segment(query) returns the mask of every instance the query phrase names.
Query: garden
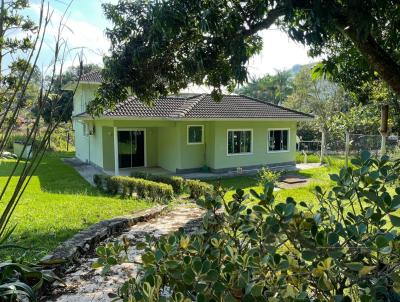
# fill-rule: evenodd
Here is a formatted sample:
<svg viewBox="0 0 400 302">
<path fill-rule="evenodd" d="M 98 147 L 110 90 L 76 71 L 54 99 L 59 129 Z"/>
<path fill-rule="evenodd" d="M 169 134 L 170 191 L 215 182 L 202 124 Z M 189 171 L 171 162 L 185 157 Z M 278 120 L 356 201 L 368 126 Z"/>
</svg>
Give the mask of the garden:
<svg viewBox="0 0 400 302">
<path fill-rule="evenodd" d="M 119 300 L 127 302 L 284 301 L 332 301 L 339 302 L 400 301 L 400 173 L 399 144 L 400 122 L 400 58 L 399 43 L 400 5 L 394 0 L 370 1 L 234 1 L 212 0 L 119 1 L 101 4 L 107 22 L 96 21 L 89 27 L 79 26 L 78 31 L 72 33 L 69 12 L 73 3 L 20 0 L 3 0 L 0 6 L 0 301 L 90 301 Z M 93 187 L 62 159 L 73 156 L 73 127 L 81 116 L 74 116 L 74 97 L 86 98 L 78 88 L 82 75 L 101 70 L 101 80 L 94 99 L 79 103 L 83 115 L 93 120 L 132 96 L 151 107 L 156 99 L 178 94 L 193 85 L 207 86 L 214 101 L 221 101 L 224 93 L 246 94 L 266 102 L 313 115 L 313 121 L 298 126 L 296 162 L 322 162 L 324 166 L 293 172 L 276 172 L 263 167 L 257 174 L 204 180 L 136 173 L 126 177 L 95 174 Z M 292 41 L 304 46 L 313 63 L 254 77 L 249 62 L 265 48 L 277 43 L 264 37 L 272 30 L 282 32 Z M 104 31 L 110 48 L 86 51 L 85 47 L 67 44 L 72 39 L 85 40 L 81 35 L 106 23 L 112 25 Z M 81 125 L 89 146 L 96 127 Z M 68 248 L 70 258 L 51 258 L 59 248 Z M 85 62 L 100 52 L 103 66 Z M 194 98 L 174 114 L 197 104 Z M 65 12 L 54 9 L 53 5 L 65 5 Z M 83 239 L 75 245 L 68 245 L 74 238 Z M 320 147 L 301 147 L 307 142 Z M 90 1 L 77 1 L 81 7 Z M 92 18 L 94 14 L 85 15 L 85 20 Z"/>
</svg>

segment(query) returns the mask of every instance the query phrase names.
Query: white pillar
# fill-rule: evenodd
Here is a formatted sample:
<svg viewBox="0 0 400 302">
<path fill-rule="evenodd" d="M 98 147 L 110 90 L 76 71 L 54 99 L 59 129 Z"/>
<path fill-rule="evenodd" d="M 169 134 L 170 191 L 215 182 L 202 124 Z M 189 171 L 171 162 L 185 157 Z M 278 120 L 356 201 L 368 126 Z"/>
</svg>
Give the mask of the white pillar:
<svg viewBox="0 0 400 302">
<path fill-rule="evenodd" d="M 119 166 L 118 153 L 119 155 L 118 146 L 118 128 L 116 127 L 112 128 L 114 129 L 114 175 L 117 176 L 119 175 Z"/>
</svg>

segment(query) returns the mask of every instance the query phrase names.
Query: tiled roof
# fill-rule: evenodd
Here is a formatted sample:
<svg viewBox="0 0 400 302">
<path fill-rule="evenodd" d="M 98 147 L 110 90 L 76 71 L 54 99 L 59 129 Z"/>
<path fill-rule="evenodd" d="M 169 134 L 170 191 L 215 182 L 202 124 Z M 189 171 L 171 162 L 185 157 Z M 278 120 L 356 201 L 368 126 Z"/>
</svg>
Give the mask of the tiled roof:
<svg viewBox="0 0 400 302">
<path fill-rule="evenodd" d="M 83 82 L 99 82 L 99 84 L 102 80 L 102 76 L 100 71 L 93 71 L 82 75 L 80 81 Z"/>
<path fill-rule="evenodd" d="M 156 118 L 185 119 L 281 119 L 308 119 L 313 118 L 313 116 L 266 102 L 240 95 L 224 95 L 220 102 L 214 101 L 210 95 L 200 94 L 194 95 L 184 95 L 172 96 L 161 98 L 154 102 L 153 106 L 149 106 L 132 97 L 121 103 L 113 110 L 108 110 L 104 112 L 104 116 L 109 117 Z"/>
<path fill-rule="evenodd" d="M 115 109 L 105 111 L 103 115 L 106 117 L 139 118 L 187 119 L 292 119 L 301 120 L 313 118 L 312 115 L 303 113 L 267 102 L 241 95 L 224 95 L 221 101 L 217 102 L 212 99 L 211 95 L 203 94 L 180 94 L 157 99 L 152 106 L 143 103 L 134 97 L 130 97 L 125 101 L 117 105 Z M 101 73 L 95 71 L 82 76 L 80 81 L 87 82 L 102 82 Z M 85 112 L 76 116 L 86 116 Z"/>
</svg>

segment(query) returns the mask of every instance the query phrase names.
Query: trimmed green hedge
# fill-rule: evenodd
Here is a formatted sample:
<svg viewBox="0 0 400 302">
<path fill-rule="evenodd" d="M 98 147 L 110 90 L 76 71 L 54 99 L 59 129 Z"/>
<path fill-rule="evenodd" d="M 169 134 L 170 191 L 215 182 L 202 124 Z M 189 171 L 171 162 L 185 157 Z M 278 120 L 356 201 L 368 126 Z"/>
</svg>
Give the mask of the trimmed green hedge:
<svg viewBox="0 0 400 302">
<path fill-rule="evenodd" d="M 136 193 L 139 198 L 148 199 L 155 201 L 168 201 L 172 200 L 174 195 L 172 186 L 167 184 L 161 183 L 156 182 L 144 179 L 124 176 L 116 176 L 94 175 L 94 181 L 96 185 L 99 189 L 104 189 L 108 194 L 116 195 L 119 191 L 123 197 L 132 196 L 133 193 Z"/>
<path fill-rule="evenodd" d="M 177 176 L 155 175 L 144 172 L 143 172 L 137 171 L 139 172 L 134 172 L 130 175 L 135 178 L 139 178 L 162 183 L 168 184 L 172 186 L 174 193 L 178 195 L 183 193 L 185 185 L 185 180 L 181 177 Z"/>
<path fill-rule="evenodd" d="M 199 180 L 189 179 L 188 178 L 185 182 L 186 187 L 190 195 L 190 198 L 197 199 L 201 198 L 200 197 L 212 192 L 213 188 L 213 186 L 207 183 L 203 182 Z"/>
</svg>

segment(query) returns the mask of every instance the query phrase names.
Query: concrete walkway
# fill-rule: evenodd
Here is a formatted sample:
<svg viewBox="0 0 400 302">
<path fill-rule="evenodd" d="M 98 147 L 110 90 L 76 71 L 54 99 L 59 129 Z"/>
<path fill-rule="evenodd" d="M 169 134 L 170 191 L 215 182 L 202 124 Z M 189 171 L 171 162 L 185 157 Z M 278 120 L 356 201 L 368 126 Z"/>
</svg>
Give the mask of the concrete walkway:
<svg viewBox="0 0 400 302">
<path fill-rule="evenodd" d="M 162 175 L 177 175 L 189 179 L 212 179 L 228 177 L 234 177 L 242 175 L 255 175 L 259 169 L 245 170 L 239 174 L 234 171 L 223 173 L 199 172 L 194 173 L 176 174 L 170 172 L 166 170 L 159 167 L 151 167 L 147 168 L 120 169 L 120 174 L 123 176 L 130 176 L 131 172 L 138 171 L 148 172 L 149 174 Z M 96 174 L 102 174 L 113 175 L 112 171 L 105 171 L 100 168 L 87 163 L 85 163 L 76 158 L 64 158 L 63 160 L 67 163 L 74 167 L 79 174 L 91 184 L 94 185 L 93 180 L 93 176 Z M 296 166 L 287 166 L 277 167 L 273 170 L 296 171 L 310 169 L 314 168 L 323 167 L 318 163 L 309 163 L 305 164 L 296 164 Z"/>
<path fill-rule="evenodd" d="M 138 265 L 132 262 L 140 262 L 141 258 L 142 250 L 137 250 L 135 246 L 138 241 L 143 241 L 146 235 L 152 235 L 157 238 L 161 236 L 175 231 L 182 227 L 190 232 L 196 230 L 199 225 L 204 211 L 192 204 L 186 204 L 146 222 L 136 224 L 127 230 L 121 235 L 115 238 L 110 238 L 106 241 L 111 241 L 115 240 L 122 241 L 123 237 L 127 238 L 130 242 L 130 246 L 128 250 L 128 263 L 114 266 L 111 269 L 111 273 L 105 276 L 101 275 L 101 269 L 92 269 L 91 266 L 98 258 L 94 255 L 90 255 L 86 258 L 81 259 L 80 265 L 71 268 L 63 278 L 65 286 L 60 285 L 54 289 L 51 296 L 45 301 L 70 302 L 108 302 L 115 299 L 115 294 L 120 286 L 131 277 L 135 276 Z"/>
</svg>

